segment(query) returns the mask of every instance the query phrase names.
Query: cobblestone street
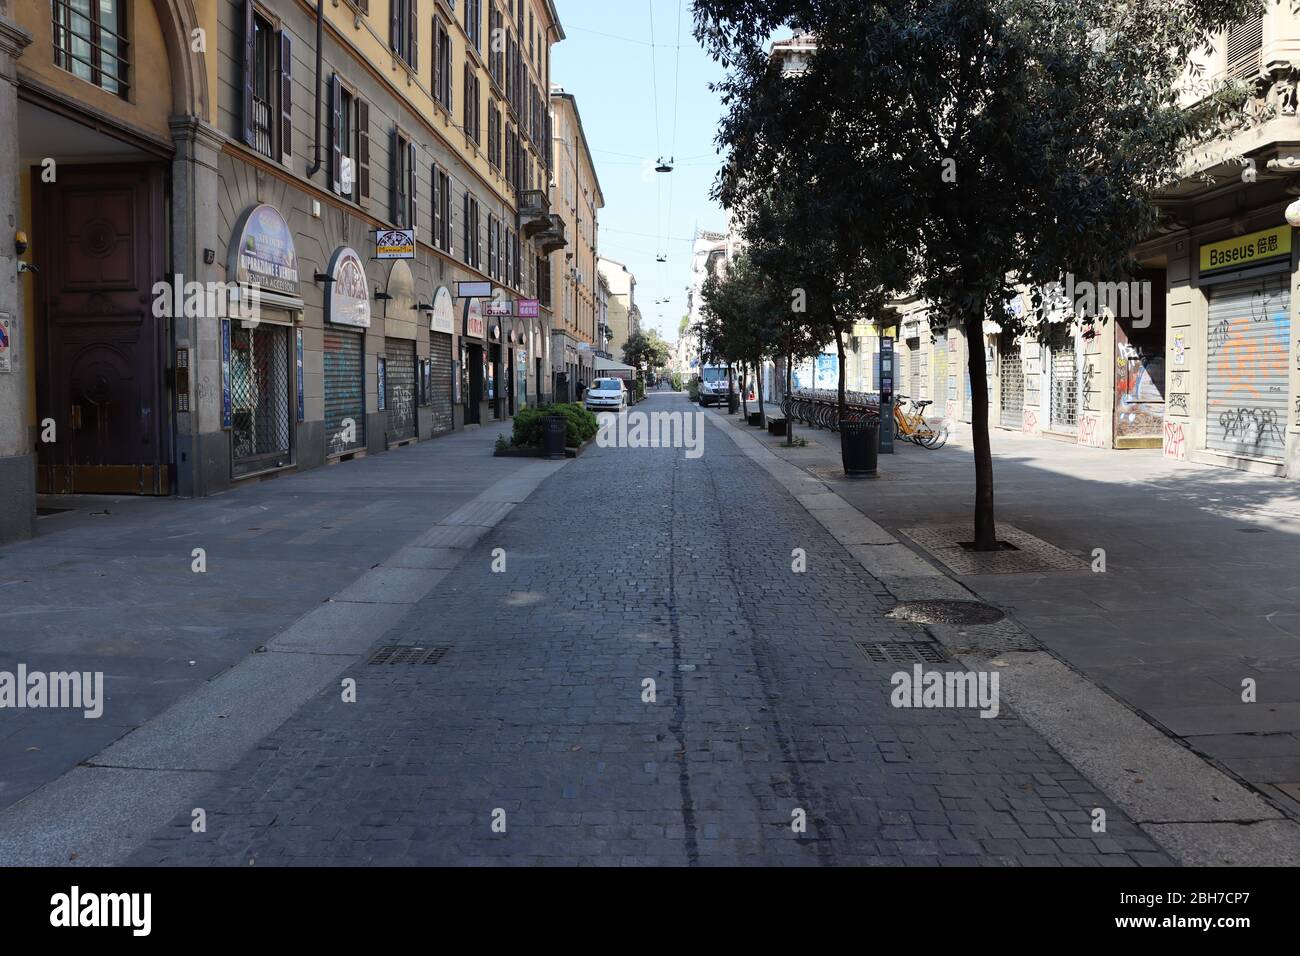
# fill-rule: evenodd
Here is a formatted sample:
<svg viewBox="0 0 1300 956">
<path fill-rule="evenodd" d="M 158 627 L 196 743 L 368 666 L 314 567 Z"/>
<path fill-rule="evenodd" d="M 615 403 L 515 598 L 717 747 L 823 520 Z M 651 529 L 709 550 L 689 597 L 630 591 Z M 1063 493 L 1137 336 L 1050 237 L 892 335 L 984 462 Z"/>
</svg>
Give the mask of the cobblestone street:
<svg viewBox="0 0 1300 956">
<path fill-rule="evenodd" d="M 901 709 L 890 706 L 890 675 L 911 665 L 869 663 L 858 642 L 929 642 L 925 630 L 884 619 L 892 599 L 788 493 L 709 423 L 701 459 L 688 460 L 681 449 L 592 448 L 552 477 L 469 550 L 459 565 L 378 642 L 436 650 L 436 663 L 370 663 L 362 656 L 342 676 L 356 681 L 355 704 L 333 683 L 261 743 L 194 804 L 206 813 L 206 832 L 194 832 L 189 807 L 130 857 L 134 864 L 596 864 L 1165 865 L 1171 860 L 1006 705 L 994 720 L 973 709 Z M 655 396 L 642 409 L 692 412 L 684 397 Z M 1091 813 L 1107 810 L 1106 833 L 1092 833 Z M 807 572 L 791 571 L 795 548 L 807 552 Z"/>
</svg>

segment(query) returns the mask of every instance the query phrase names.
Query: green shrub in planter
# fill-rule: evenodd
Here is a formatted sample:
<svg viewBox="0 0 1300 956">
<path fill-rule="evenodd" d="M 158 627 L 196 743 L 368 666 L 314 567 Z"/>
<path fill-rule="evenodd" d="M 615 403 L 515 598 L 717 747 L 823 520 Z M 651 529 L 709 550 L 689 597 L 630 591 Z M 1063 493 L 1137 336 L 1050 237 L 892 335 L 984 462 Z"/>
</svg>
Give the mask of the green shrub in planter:
<svg viewBox="0 0 1300 956">
<path fill-rule="evenodd" d="M 563 403 L 522 409 L 514 417 L 513 445 L 518 446 L 539 447 L 543 444 L 544 421 L 552 414 L 558 414 L 566 419 L 566 444 L 570 447 L 578 446 L 595 435 L 599 427 L 596 416 L 577 403 Z"/>
</svg>

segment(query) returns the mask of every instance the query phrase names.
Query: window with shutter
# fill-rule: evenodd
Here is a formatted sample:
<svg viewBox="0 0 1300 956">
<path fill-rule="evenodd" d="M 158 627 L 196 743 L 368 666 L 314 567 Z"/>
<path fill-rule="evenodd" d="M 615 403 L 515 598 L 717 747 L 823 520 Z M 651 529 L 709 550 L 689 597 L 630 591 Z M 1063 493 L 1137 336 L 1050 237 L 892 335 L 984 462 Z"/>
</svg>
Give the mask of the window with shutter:
<svg viewBox="0 0 1300 956">
<path fill-rule="evenodd" d="M 407 145 L 408 160 L 406 170 L 408 181 L 407 187 L 408 203 L 406 225 L 415 230 L 418 236 L 418 145 L 413 141 L 409 141 Z"/>
<path fill-rule="evenodd" d="M 370 198 L 370 141 L 369 108 L 367 101 L 357 99 L 357 164 L 356 175 L 357 179 L 356 194 L 360 203 L 366 206 Z"/>
<path fill-rule="evenodd" d="M 470 210 L 471 198 L 467 190 L 463 198 L 463 241 L 464 247 L 463 258 L 467 265 L 473 265 L 472 257 L 471 224 Z"/>
<path fill-rule="evenodd" d="M 410 224 L 407 218 L 410 213 L 410 198 L 409 194 L 410 178 L 408 165 L 410 158 L 407 141 L 396 128 L 390 132 L 390 164 L 389 173 L 390 195 L 390 221 L 397 227 L 408 227 Z"/>
<path fill-rule="evenodd" d="M 1226 74 L 1235 79 L 1252 79 L 1260 70 L 1260 57 L 1262 45 L 1262 16 L 1255 16 L 1246 22 L 1231 25 L 1228 30 L 1226 40 Z"/>
<path fill-rule="evenodd" d="M 329 101 L 330 117 L 329 140 L 330 178 L 331 188 L 336 194 L 344 194 L 342 183 L 342 172 L 344 125 L 344 105 L 342 101 L 342 87 L 337 74 L 331 74 L 329 86 Z"/>
<path fill-rule="evenodd" d="M 255 116 L 254 86 L 256 30 L 255 23 L 255 8 L 253 0 L 244 0 L 243 86 L 242 139 L 248 146 L 255 146 L 254 120 Z"/>
<path fill-rule="evenodd" d="M 280 142 L 281 161 L 286 165 L 292 165 L 293 151 L 292 147 L 293 139 L 292 107 L 293 97 L 292 70 L 292 45 L 290 35 L 282 29 L 279 35 L 279 44 L 281 137 Z"/>
</svg>

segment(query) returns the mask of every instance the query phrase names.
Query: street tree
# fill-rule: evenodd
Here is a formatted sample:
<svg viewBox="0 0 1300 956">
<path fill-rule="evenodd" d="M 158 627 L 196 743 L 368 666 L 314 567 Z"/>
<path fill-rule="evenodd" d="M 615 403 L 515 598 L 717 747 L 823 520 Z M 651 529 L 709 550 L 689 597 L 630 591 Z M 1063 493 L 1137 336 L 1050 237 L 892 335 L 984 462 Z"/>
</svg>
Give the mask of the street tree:
<svg viewBox="0 0 1300 956">
<path fill-rule="evenodd" d="M 902 0 L 887 4 L 857 0 L 694 0 L 696 35 L 730 71 L 719 87 L 726 109 L 719 138 L 730 153 L 723 190 L 766 176 L 797 193 L 801 201 L 825 205 L 828 190 L 857 215 L 836 217 L 842 243 L 870 262 L 884 255 L 905 263 L 910 287 L 931 301 L 934 313 L 965 330 L 968 347 L 976 473 L 975 544 L 980 551 L 997 548 L 984 333 L 984 320 L 991 310 L 1013 336 L 1041 318 L 1041 310 L 1006 316 L 1000 307 L 1020 285 L 1040 288 L 1068 274 L 1104 281 L 1128 275 L 1132 248 L 1158 224 L 1160 190 L 1175 181 L 1187 153 L 1214 137 L 1226 117 L 1239 113 L 1246 91 L 1234 83 L 1210 84 L 1188 64 L 1222 26 L 1261 12 L 1262 0 Z M 813 34 L 817 42 L 797 72 L 775 70 L 765 43 L 779 29 Z"/>
<path fill-rule="evenodd" d="M 669 362 L 670 350 L 668 345 L 654 329 L 636 331 L 627 339 L 622 350 L 624 363 L 637 369 L 639 377 L 643 377 L 645 370 L 655 370 L 664 366 Z"/>
<path fill-rule="evenodd" d="M 781 312 L 784 302 L 782 291 L 754 267 L 748 253 L 742 252 L 721 272 L 713 271 L 706 279 L 701 289 L 704 330 L 711 348 L 731 363 L 739 363 L 746 378 L 751 374 L 755 377 L 756 395 L 760 412 L 766 421 L 762 370 L 766 360 L 775 354 L 782 321 Z M 747 398 L 748 391 L 742 381 L 742 396 Z"/>
</svg>

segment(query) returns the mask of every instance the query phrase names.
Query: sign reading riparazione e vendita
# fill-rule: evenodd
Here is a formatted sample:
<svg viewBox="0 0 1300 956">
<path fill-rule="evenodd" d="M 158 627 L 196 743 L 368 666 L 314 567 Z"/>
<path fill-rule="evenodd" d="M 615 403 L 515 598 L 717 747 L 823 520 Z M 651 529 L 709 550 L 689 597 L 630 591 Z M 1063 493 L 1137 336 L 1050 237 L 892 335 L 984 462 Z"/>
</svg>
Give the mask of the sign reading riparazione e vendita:
<svg viewBox="0 0 1300 956">
<path fill-rule="evenodd" d="M 254 285 L 261 289 L 293 298 L 299 298 L 299 279 L 297 258 L 291 230 L 282 215 L 274 207 L 262 203 L 248 211 L 235 234 L 236 238 L 231 250 L 232 270 L 236 281 L 242 285 Z"/>
</svg>

